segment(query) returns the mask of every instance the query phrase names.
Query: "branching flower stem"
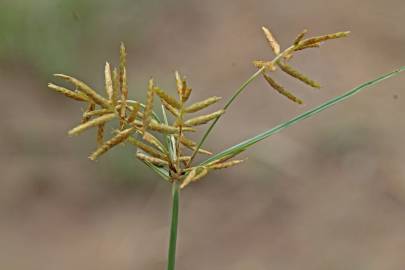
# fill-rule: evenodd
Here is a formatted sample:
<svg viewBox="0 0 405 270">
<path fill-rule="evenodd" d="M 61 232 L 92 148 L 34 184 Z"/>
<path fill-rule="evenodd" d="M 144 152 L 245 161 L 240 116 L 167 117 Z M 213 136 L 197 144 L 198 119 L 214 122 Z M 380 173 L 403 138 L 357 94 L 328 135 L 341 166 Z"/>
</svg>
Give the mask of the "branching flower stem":
<svg viewBox="0 0 405 270">
<path fill-rule="evenodd" d="M 229 99 L 223 108 L 225 110 L 229 109 L 228 108 L 241 93 L 245 90 L 248 85 L 252 82 L 264 72 L 267 66 L 263 66 L 257 71 L 241 85 Z M 188 162 L 187 167 L 189 167 L 194 159 L 199 150 L 205 141 L 217 122 L 218 122 L 221 117 L 222 116 L 218 116 L 212 123 L 204 134 L 193 152 L 189 161 Z M 299 44 L 294 44 L 279 54 L 271 61 L 269 63 L 274 66 L 281 58 L 288 55 L 292 52 L 297 48 L 299 47 Z"/>
</svg>

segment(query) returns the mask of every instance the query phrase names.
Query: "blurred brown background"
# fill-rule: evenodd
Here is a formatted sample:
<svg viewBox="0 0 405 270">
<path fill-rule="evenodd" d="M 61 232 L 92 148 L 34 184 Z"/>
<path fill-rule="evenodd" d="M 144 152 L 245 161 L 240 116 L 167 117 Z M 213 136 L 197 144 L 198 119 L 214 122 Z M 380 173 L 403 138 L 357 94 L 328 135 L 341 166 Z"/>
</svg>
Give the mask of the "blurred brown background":
<svg viewBox="0 0 405 270">
<path fill-rule="evenodd" d="M 208 148 L 218 151 L 264 130 L 378 75 L 405 64 L 404 0 L 283 1 L 279 0 L 224 1 L 98 0 L 2 0 L 0 4 L 0 125 L 0 269 L 60 270 L 85 269 L 165 269 L 169 225 L 170 187 L 137 161 L 132 150 L 120 147 L 94 163 L 86 158 L 94 148 L 94 133 L 70 139 L 65 133 L 80 120 L 80 105 L 48 90 L 46 84 L 53 79 L 51 74 L 61 72 L 77 76 L 98 89 L 103 89 L 103 67 L 106 60 L 117 63 L 119 42 L 126 42 L 129 55 L 130 96 L 143 99 L 148 78 L 153 75 L 161 86 L 174 89 L 173 72 L 176 68 L 186 75 L 194 91 L 194 100 L 212 95 L 229 97 L 238 86 L 255 71 L 251 60 L 273 57 L 259 28 L 264 24 L 270 27 L 284 47 L 305 27 L 314 35 L 344 30 L 352 30 L 351 38 L 330 42 L 321 48 L 301 54 L 293 60 L 294 65 L 322 83 L 323 90 L 316 92 L 285 76 L 276 77 L 307 102 L 302 106 L 296 106 L 270 89 L 262 79 L 255 81 L 223 118 L 207 144 Z M 404 88 L 405 80 L 403 75 L 385 82 L 252 148 L 247 154 L 248 162 L 224 172 L 213 173 L 203 181 L 184 190 L 181 197 L 181 214 L 177 269 L 228 269 L 237 270 L 292 269 L 309 270 L 334 269 L 405 270 L 405 156 L 403 115 L 405 102 Z"/>
</svg>

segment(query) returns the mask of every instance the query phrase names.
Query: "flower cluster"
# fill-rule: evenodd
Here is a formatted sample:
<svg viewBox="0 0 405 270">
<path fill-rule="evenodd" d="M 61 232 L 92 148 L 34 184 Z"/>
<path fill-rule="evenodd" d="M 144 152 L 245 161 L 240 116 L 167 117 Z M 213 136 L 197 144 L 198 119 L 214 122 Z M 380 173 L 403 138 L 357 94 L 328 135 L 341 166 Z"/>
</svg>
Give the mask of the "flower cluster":
<svg viewBox="0 0 405 270">
<path fill-rule="evenodd" d="M 311 48 L 319 48 L 322 42 L 347 36 L 351 32 L 341 32 L 304 39 L 305 34 L 308 32 L 305 28 L 295 39 L 290 47 L 281 52 L 279 44 L 268 28 L 262 26 L 262 29 L 268 42 L 276 57 L 270 61 L 265 61 L 259 60 L 252 62 L 255 66 L 263 71 L 263 76 L 270 86 L 279 93 L 296 103 L 301 104 L 303 103 L 303 101 L 287 90 L 268 75 L 268 72 L 275 71 L 278 67 L 282 71 L 291 76 L 314 88 L 318 89 L 320 88 L 320 84 L 309 78 L 288 64 L 289 60 L 293 57 L 294 53 L 300 51 Z"/>
<path fill-rule="evenodd" d="M 191 166 L 196 153 L 209 155 L 213 154 L 200 147 L 213 126 L 240 92 L 246 87 L 247 83 L 230 99 L 223 109 L 210 113 L 197 116 L 193 115 L 220 101 L 220 97 L 213 96 L 201 101 L 187 105 L 192 90 L 185 80 L 177 71 L 175 74 L 177 97 L 172 96 L 166 91 L 156 85 L 153 79 L 148 80 L 146 103 L 128 99 L 128 92 L 126 58 L 127 54 L 124 44 L 120 45 L 120 65 L 112 70 L 108 61 L 105 66 L 105 96 L 101 95 L 87 84 L 73 77 L 61 74 L 54 75 L 71 83 L 76 88 L 72 90 L 50 83 L 48 87 L 72 99 L 86 103 L 87 107 L 82 116 L 81 123 L 69 131 L 69 135 L 77 135 L 92 128 L 98 129 L 96 139 L 98 147 L 89 157 L 93 161 L 116 146 L 125 143 L 131 144 L 136 147 L 136 157 L 171 182 L 178 181 L 182 188 L 206 176 L 209 171 L 231 167 L 242 162 L 242 160 L 231 160 L 246 149 L 241 149 L 196 166 Z M 267 28 L 263 27 L 265 36 L 275 55 L 274 59 L 270 61 L 254 61 L 254 65 L 259 69 L 258 74 L 262 74 L 271 87 L 294 102 L 301 104 L 303 102 L 272 79 L 269 74 L 278 68 L 289 75 L 315 88 L 320 88 L 319 84 L 303 75 L 288 64 L 294 53 L 309 48 L 315 48 L 320 46 L 321 42 L 346 36 L 349 32 L 343 32 L 305 39 L 306 30 L 302 32 L 286 50 L 281 51 L 280 46 L 272 34 Z M 209 122 L 213 122 L 200 143 L 196 143 L 188 137 L 188 133 L 195 132 L 197 127 Z M 105 138 L 106 124 L 110 124 L 113 128 L 110 138 Z M 154 103 L 157 99 L 160 103 L 162 111 L 160 116 L 154 109 Z M 172 121 L 170 125 L 166 112 L 170 113 Z"/>
</svg>

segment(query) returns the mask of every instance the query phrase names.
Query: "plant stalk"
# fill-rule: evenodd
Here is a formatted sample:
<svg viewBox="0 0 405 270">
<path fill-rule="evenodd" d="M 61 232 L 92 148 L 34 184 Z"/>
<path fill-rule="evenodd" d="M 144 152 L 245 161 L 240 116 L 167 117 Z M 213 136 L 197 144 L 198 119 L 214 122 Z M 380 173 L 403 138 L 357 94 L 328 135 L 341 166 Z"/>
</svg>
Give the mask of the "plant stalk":
<svg viewBox="0 0 405 270">
<path fill-rule="evenodd" d="M 231 97 L 227 102 L 223 108 L 225 110 L 229 107 L 238 96 L 244 91 L 246 87 L 260 75 L 265 71 L 266 67 L 264 66 L 257 71 L 248 79 L 244 82 L 242 84 Z M 190 166 L 196 155 L 215 125 L 219 120 L 221 116 L 219 116 L 214 120 L 205 133 L 193 152 L 190 159 L 188 163 L 188 166 Z M 270 63 L 274 65 L 275 64 L 283 57 L 288 54 L 295 50 L 298 46 L 298 44 L 294 44 L 276 56 Z"/>
<path fill-rule="evenodd" d="M 265 67 L 264 67 L 262 68 L 261 68 L 256 72 L 238 88 L 238 89 L 228 101 L 223 108 L 225 110 L 227 109 L 243 90 L 255 79 L 264 71 Z M 220 118 L 220 116 L 219 115 L 212 123 L 204 134 L 202 138 L 193 152 L 190 159 L 187 165 L 191 165 L 192 162 L 202 145 L 205 141 L 211 131 Z"/>
<path fill-rule="evenodd" d="M 180 190 L 178 182 L 174 180 L 172 186 L 172 205 L 171 218 L 170 237 L 169 244 L 168 257 L 167 270 L 175 270 L 176 248 L 177 238 L 178 222 L 179 202 Z"/>
</svg>

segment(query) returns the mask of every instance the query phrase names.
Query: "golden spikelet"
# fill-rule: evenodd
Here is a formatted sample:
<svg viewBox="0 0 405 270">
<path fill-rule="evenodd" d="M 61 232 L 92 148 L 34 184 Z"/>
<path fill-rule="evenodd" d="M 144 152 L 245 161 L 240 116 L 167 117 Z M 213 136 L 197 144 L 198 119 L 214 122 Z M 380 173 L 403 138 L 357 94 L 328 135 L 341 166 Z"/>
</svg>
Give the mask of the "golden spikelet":
<svg viewBox="0 0 405 270">
<path fill-rule="evenodd" d="M 121 130 L 123 129 L 125 125 L 126 111 L 126 103 L 128 95 L 127 78 L 126 73 L 126 69 L 124 65 L 122 73 L 123 74 L 121 80 L 120 78 L 121 86 L 121 101 L 120 120 L 120 126 Z"/>
<path fill-rule="evenodd" d="M 196 117 L 188 120 L 184 122 L 184 125 L 187 126 L 195 126 L 204 124 L 212 120 L 217 118 L 226 112 L 222 109 L 213 113 L 201 116 Z"/>
<path fill-rule="evenodd" d="M 345 31 L 347 32 L 338 32 L 336 33 L 319 36 L 306 39 L 300 42 L 299 43 L 300 46 L 305 46 L 320 43 L 328 40 L 341 38 L 344 37 L 348 36 L 350 33 L 350 31 Z"/>
<path fill-rule="evenodd" d="M 97 142 L 98 146 L 101 146 L 103 144 L 104 140 L 105 123 L 98 125 L 97 130 Z"/>
<path fill-rule="evenodd" d="M 183 85 L 183 80 L 182 80 L 180 75 L 178 71 L 175 71 L 176 86 L 177 90 L 179 96 L 181 97 Z"/>
<path fill-rule="evenodd" d="M 91 113 L 95 110 L 96 106 L 93 102 L 89 102 L 85 111 L 81 120 L 81 124 L 83 124 L 87 122 L 91 119 L 92 116 L 87 115 Z"/>
<path fill-rule="evenodd" d="M 291 93 L 289 92 L 283 87 L 276 82 L 270 77 L 267 75 L 263 73 L 263 75 L 266 80 L 273 89 L 274 89 L 279 93 L 283 95 L 289 99 L 296 103 L 301 104 L 303 103 L 303 101 L 295 96 Z"/>
<path fill-rule="evenodd" d="M 182 135 L 180 141 L 182 145 L 194 151 L 195 151 L 197 144 L 197 143 L 183 136 Z M 199 148 L 198 152 L 202 154 L 211 155 L 212 155 L 212 153 L 208 151 L 201 148 Z"/>
<path fill-rule="evenodd" d="M 118 95 L 120 87 L 119 76 L 119 74 L 117 68 L 114 68 L 113 73 L 113 88 L 112 103 L 114 107 L 116 106 L 118 99 Z"/>
<path fill-rule="evenodd" d="M 158 123 L 155 121 L 151 121 L 149 125 L 149 129 L 162 133 L 167 134 L 175 134 L 179 132 L 179 128 L 177 127 L 166 125 L 167 124 Z M 182 127 L 182 131 L 190 131 L 194 132 L 195 130 L 196 129 L 186 127 Z"/>
<path fill-rule="evenodd" d="M 111 71 L 110 64 L 107 62 L 106 61 L 105 68 L 105 87 L 108 98 L 111 103 L 111 104 L 115 105 L 114 101 L 113 100 L 113 94 L 114 90 L 113 89 L 113 85 Z"/>
<path fill-rule="evenodd" d="M 221 100 L 221 97 L 214 96 L 199 102 L 197 102 L 189 106 L 184 109 L 184 112 L 191 113 L 193 113 L 203 109 L 213 104 L 214 104 L 220 100 Z"/>
<path fill-rule="evenodd" d="M 143 140 L 144 140 L 149 143 L 153 145 L 162 152 L 166 152 L 165 148 L 161 142 L 154 136 L 150 133 L 148 132 L 144 132 L 143 135 Z"/>
<path fill-rule="evenodd" d="M 162 105 L 164 105 L 165 108 L 171 113 L 173 113 L 171 114 L 177 118 L 178 117 L 179 117 L 180 114 L 178 110 L 169 104 L 163 99 L 161 99 Z"/>
<path fill-rule="evenodd" d="M 189 98 L 192 91 L 192 89 L 187 87 L 186 81 L 184 79 L 184 87 L 182 92 L 182 96 L 181 98 L 183 103 L 187 101 Z"/>
<path fill-rule="evenodd" d="M 210 169 L 223 169 L 228 168 L 234 166 L 243 162 L 245 160 L 231 160 L 233 161 L 229 161 L 220 163 L 213 164 L 207 167 Z"/>
<path fill-rule="evenodd" d="M 280 61 L 277 62 L 277 63 L 281 70 L 293 77 L 297 79 L 314 88 L 320 89 L 318 88 L 322 87 L 318 83 L 313 80 L 312 80 L 301 73 L 297 70 L 287 64 L 283 63 Z"/>
<path fill-rule="evenodd" d="M 181 189 L 185 188 L 188 184 L 190 184 L 194 177 L 196 176 L 197 172 L 197 168 L 196 168 L 192 170 L 191 171 L 186 177 L 185 177 L 180 186 Z"/>
<path fill-rule="evenodd" d="M 73 91 L 60 86 L 54 85 L 56 84 L 49 83 L 48 86 L 49 88 L 54 90 L 68 97 L 78 101 L 89 101 L 89 99 L 85 94 L 78 92 Z"/>
<path fill-rule="evenodd" d="M 208 174 L 208 169 L 205 167 L 197 167 L 197 173 L 192 180 L 192 182 L 194 182 L 201 179 L 202 178 Z M 198 169 L 200 170 L 198 173 Z"/>
<path fill-rule="evenodd" d="M 263 26 L 262 29 L 266 37 L 266 38 L 274 53 L 277 55 L 280 53 L 280 46 L 269 29 Z"/>
<path fill-rule="evenodd" d="M 98 93 L 83 82 L 74 78 L 73 77 L 62 74 L 54 74 L 54 76 L 64 79 L 74 84 L 78 89 L 79 90 L 85 94 L 97 104 L 103 107 L 104 108 L 110 108 L 110 104 L 109 104 L 108 100 L 98 94 Z"/>
<path fill-rule="evenodd" d="M 175 74 L 177 90 L 180 99 L 183 103 L 187 101 L 191 93 L 191 88 L 188 88 L 187 85 L 185 78 L 181 78 L 181 77 L 178 71 L 176 71 Z"/>
<path fill-rule="evenodd" d="M 318 48 L 320 47 L 320 43 L 313 43 L 315 44 L 311 44 L 303 46 L 299 46 L 294 49 L 294 51 L 299 51 L 310 48 Z"/>
<path fill-rule="evenodd" d="M 140 109 L 141 106 L 140 103 L 136 102 L 136 104 L 135 102 L 133 106 L 132 104 L 132 110 L 130 114 L 127 119 L 128 123 L 132 123 L 136 118 Z"/>
<path fill-rule="evenodd" d="M 135 127 L 132 127 L 118 132 L 115 136 L 105 142 L 94 152 L 88 157 L 92 160 L 94 160 L 98 158 L 98 157 L 106 152 L 115 146 L 123 142 L 135 131 Z"/>
<path fill-rule="evenodd" d="M 273 63 L 269 61 L 268 61 L 257 60 L 253 61 L 253 63 L 258 69 L 259 67 L 259 69 L 264 67 L 266 71 L 275 71 L 276 69 L 275 65 L 271 64 Z"/>
<path fill-rule="evenodd" d="M 231 154 L 227 155 L 223 157 L 213 161 L 207 164 L 207 168 L 208 167 L 215 164 L 222 163 L 240 154 L 246 150 L 244 149 L 240 149 L 242 150 L 239 150 Z"/>
<path fill-rule="evenodd" d="M 300 41 L 304 38 L 305 34 L 309 31 L 306 29 L 304 29 L 295 39 L 293 43 L 294 45 L 298 45 Z"/>
<path fill-rule="evenodd" d="M 157 166 L 164 166 L 168 165 L 168 162 L 164 160 L 154 157 L 149 156 L 139 152 L 136 155 L 138 159 L 139 159 L 145 162 L 148 162 Z"/>
<path fill-rule="evenodd" d="M 154 157 L 160 158 L 161 159 L 166 160 L 168 159 L 166 155 L 163 153 L 144 143 L 132 137 L 128 137 L 128 141 L 132 144 L 136 146 L 140 149 L 141 149 L 145 152 Z"/>
<path fill-rule="evenodd" d="M 168 103 L 168 104 L 177 109 L 179 109 L 181 108 L 181 104 L 174 98 L 172 97 L 163 90 L 155 86 L 154 91 L 160 98 Z"/>
<path fill-rule="evenodd" d="M 109 113 L 110 113 L 114 112 L 110 109 L 97 109 L 99 110 L 94 110 L 86 111 L 83 115 L 84 117 L 88 117 L 99 116 Z M 94 106 L 94 103 L 93 104 Z"/>
<path fill-rule="evenodd" d="M 144 110 L 143 119 L 143 128 L 145 132 L 148 128 L 151 121 L 152 116 L 151 118 L 153 108 L 154 92 L 154 83 L 152 77 L 149 81 L 147 93 L 147 100 L 146 105 Z"/>
<path fill-rule="evenodd" d="M 77 135 L 86 130 L 89 128 L 97 126 L 115 118 L 117 116 L 113 113 L 109 113 L 111 114 L 106 114 L 94 119 L 88 121 L 72 129 L 67 133 L 70 135 Z"/>
<path fill-rule="evenodd" d="M 120 47 L 120 57 L 119 70 L 119 74 L 121 89 L 121 94 L 123 91 L 123 82 L 125 78 L 126 61 L 127 54 L 125 46 L 123 42 L 121 42 Z"/>
<path fill-rule="evenodd" d="M 125 66 L 123 69 L 123 74 L 121 86 L 121 98 L 122 104 L 126 104 L 126 101 L 128 97 L 128 93 L 127 76 L 127 72 Z"/>
</svg>

